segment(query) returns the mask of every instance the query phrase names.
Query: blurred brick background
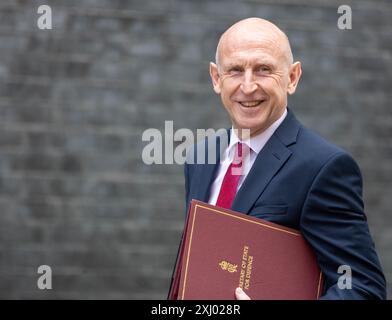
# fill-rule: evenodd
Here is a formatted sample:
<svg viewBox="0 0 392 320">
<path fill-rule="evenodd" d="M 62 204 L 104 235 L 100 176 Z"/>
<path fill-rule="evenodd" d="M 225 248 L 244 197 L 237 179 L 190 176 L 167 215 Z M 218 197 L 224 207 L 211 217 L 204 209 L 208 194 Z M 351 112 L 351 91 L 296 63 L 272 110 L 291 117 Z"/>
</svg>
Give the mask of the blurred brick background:
<svg viewBox="0 0 392 320">
<path fill-rule="evenodd" d="M 392 279 L 392 140 L 391 82 L 392 78 L 392 1 L 260 0 L 233 1 L 223 0 L 182 1 L 132 0 L 2 0 L 0 4 L 0 298 L 76 298 L 165 299 L 184 218 L 182 166 L 176 165 L 145 166 L 141 159 L 143 131 L 148 128 L 163 128 L 165 120 L 173 120 L 175 128 L 219 128 L 229 126 L 229 121 L 212 90 L 208 74 L 208 64 L 214 57 L 218 36 L 232 23 L 244 17 L 257 16 L 271 19 L 288 33 L 295 57 L 303 62 L 303 76 L 299 90 L 289 103 L 299 118 L 307 125 L 352 153 L 359 163 L 364 175 L 366 208 L 370 225 L 389 283 Z M 353 12 L 353 30 L 337 30 L 337 7 L 342 4 L 351 4 Z M 37 290 L 37 267 L 43 264 L 51 265 L 53 272 L 53 290 Z M 53 11 L 53 30 L 39 30 L 37 9 L 40 4 L 49 4 Z"/>
</svg>

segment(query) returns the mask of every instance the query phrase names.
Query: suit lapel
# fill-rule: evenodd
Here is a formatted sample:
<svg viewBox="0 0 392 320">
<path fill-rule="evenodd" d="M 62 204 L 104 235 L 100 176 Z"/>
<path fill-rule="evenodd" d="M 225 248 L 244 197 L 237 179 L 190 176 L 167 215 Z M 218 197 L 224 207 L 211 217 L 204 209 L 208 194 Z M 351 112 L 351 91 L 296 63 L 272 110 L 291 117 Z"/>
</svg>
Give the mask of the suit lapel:
<svg viewBox="0 0 392 320">
<path fill-rule="evenodd" d="M 213 179 L 215 175 L 215 173 L 218 167 L 218 165 L 210 164 L 203 166 L 203 172 L 199 177 L 199 181 L 196 198 L 204 202 L 208 202 L 211 185 L 213 183 Z"/>
<path fill-rule="evenodd" d="M 204 202 L 208 202 L 212 183 L 213 183 L 216 171 L 219 167 L 221 154 L 220 155 L 220 151 L 221 139 L 223 143 L 228 145 L 228 143 L 224 143 L 226 139 L 221 138 L 224 133 L 216 137 L 216 144 L 211 146 L 206 143 L 205 148 L 205 164 L 201 165 L 197 165 L 199 169 L 197 171 L 197 190 L 195 198 Z M 213 152 L 215 152 L 215 161 L 211 164 L 208 163 L 208 155 Z M 230 130 L 226 130 L 227 140 L 228 141 L 230 136 Z M 228 146 L 223 146 L 224 148 Z M 215 151 L 213 150 L 215 147 Z"/>
<path fill-rule="evenodd" d="M 296 139 L 300 125 L 298 121 L 295 118 L 291 111 L 289 111 L 285 119 L 280 126 L 271 137 L 258 155 L 248 175 L 243 183 L 234 200 L 232 209 L 239 212 L 248 213 L 256 201 L 265 189 L 270 181 L 286 162 L 293 153 L 289 150 L 288 146 L 296 142 Z"/>
<path fill-rule="evenodd" d="M 232 206 L 233 210 L 245 213 L 248 213 L 252 206 L 276 173 L 284 164 L 292 153 L 273 135 L 265 146 L 258 155 L 249 173 L 235 198 Z"/>
</svg>

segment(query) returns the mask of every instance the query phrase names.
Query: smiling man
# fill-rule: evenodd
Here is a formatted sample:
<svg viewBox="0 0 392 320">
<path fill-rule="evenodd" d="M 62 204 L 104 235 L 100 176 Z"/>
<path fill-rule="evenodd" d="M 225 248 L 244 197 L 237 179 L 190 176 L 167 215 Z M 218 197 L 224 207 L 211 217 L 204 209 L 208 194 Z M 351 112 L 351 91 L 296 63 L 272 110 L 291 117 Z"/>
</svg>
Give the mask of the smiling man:
<svg viewBox="0 0 392 320">
<path fill-rule="evenodd" d="M 287 104 L 287 94 L 293 94 L 295 90 L 301 75 L 301 66 L 299 62 L 293 63 L 293 58 L 287 36 L 273 24 L 265 20 L 259 19 L 246 19 L 234 25 L 223 34 L 219 42 L 216 55 L 216 64 L 210 63 L 210 72 L 215 92 L 221 96 L 222 101 L 232 120 L 234 128 L 240 129 L 244 128 L 252 130 L 250 135 L 254 136 L 264 131 L 282 116 L 286 110 Z"/>
<path fill-rule="evenodd" d="M 385 280 L 367 223 L 362 198 L 362 177 L 357 164 L 347 152 L 329 143 L 302 125 L 287 106 L 287 96 L 294 94 L 301 76 L 301 62 L 294 62 L 288 38 L 277 26 L 263 19 L 249 18 L 236 23 L 222 35 L 218 44 L 215 63 L 210 63 L 210 73 L 214 90 L 219 95 L 232 123 L 229 144 L 221 155 L 218 151 L 215 163 L 197 164 L 185 163 L 186 204 L 188 208 L 190 200 L 197 199 L 218 206 L 231 209 L 300 230 L 314 251 L 325 278 L 323 299 L 386 299 Z M 343 264 L 352 270 L 351 289 L 339 285 L 339 268 Z M 233 164 L 238 162 L 238 155 L 247 159 L 239 174 L 233 174 Z M 242 290 L 235 290 L 236 299 L 250 299 Z M 203 143 L 195 146 L 194 152 L 205 153 Z M 216 151 L 207 148 L 207 153 Z M 241 155 L 241 150 L 247 151 Z"/>
</svg>

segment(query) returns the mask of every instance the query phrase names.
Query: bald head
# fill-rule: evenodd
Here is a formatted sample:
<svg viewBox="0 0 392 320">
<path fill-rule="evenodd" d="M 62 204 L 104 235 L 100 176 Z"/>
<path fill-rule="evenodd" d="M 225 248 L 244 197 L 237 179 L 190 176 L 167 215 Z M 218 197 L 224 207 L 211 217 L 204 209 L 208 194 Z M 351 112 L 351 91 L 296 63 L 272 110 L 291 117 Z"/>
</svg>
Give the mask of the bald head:
<svg viewBox="0 0 392 320">
<path fill-rule="evenodd" d="M 302 73 L 300 61 L 294 62 L 287 36 L 279 28 L 269 21 L 257 18 L 249 18 L 238 22 L 232 26 L 221 36 L 217 49 L 217 63 L 211 62 L 209 69 L 214 91 L 221 96 L 221 100 L 231 119 L 234 128 L 245 129 L 250 129 L 252 136 L 264 131 L 282 116 L 287 107 L 288 95 L 294 94 Z"/>
<path fill-rule="evenodd" d="M 234 51 L 240 47 L 244 43 L 254 43 L 255 46 L 262 44 L 270 46 L 279 57 L 280 55 L 289 67 L 293 62 L 293 56 L 288 38 L 285 33 L 274 24 L 264 19 L 258 18 L 246 18 L 248 19 L 241 20 L 233 25 L 223 33 L 219 41 L 216 52 L 216 63 L 219 69 L 220 65 L 221 53 L 223 51 Z"/>
</svg>

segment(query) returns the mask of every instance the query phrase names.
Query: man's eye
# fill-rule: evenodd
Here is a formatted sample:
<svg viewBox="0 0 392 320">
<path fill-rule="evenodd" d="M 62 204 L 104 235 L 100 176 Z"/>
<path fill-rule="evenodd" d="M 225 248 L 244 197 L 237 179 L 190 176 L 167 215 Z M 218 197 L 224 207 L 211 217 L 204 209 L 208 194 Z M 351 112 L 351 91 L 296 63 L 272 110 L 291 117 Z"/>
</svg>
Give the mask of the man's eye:
<svg viewBox="0 0 392 320">
<path fill-rule="evenodd" d="M 241 68 L 235 67 L 230 69 L 229 70 L 229 74 L 237 74 L 241 72 L 242 72 Z"/>
<path fill-rule="evenodd" d="M 262 66 L 258 68 L 258 72 L 265 73 L 266 73 L 271 71 L 270 67 L 266 66 Z"/>
</svg>

